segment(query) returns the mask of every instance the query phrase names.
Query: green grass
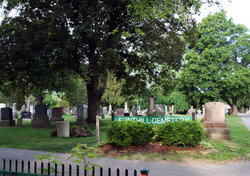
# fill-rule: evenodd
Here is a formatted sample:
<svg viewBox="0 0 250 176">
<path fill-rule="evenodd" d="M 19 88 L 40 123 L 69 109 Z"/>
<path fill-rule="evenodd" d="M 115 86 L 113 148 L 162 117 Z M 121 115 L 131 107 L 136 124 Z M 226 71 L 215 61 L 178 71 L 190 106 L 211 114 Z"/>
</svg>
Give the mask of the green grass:
<svg viewBox="0 0 250 176">
<path fill-rule="evenodd" d="M 87 145 L 97 147 L 96 139 L 95 135 L 91 137 L 79 138 L 63 138 L 51 137 L 51 131 L 56 128 L 56 123 L 52 123 L 50 128 L 45 129 L 33 128 L 31 126 L 31 122 L 24 121 L 22 127 L 0 127 L 0 148 L 13 148 L 26 149 L 46 151 L 55 152 L 68 152 L 79 143 Z M 209 159 L 219 161 L 233 160 L 246 159 L 250 159 L 250 133 L 245 126 L 243 122 L 240 117 L 227 116 L 226 119 L 229 128 L 231 132 L 231 140 L 227 141 L 227 140 L 204 139 L 204 142 L 209 143 L 213 146 L 213 148 L 220 152 L 210 154 L 205 156 L 200 153 L 188 153 L 177 152 L 171 153 L 167 155 L 159 154 L 149 154 L 129 155 L 121 156 L 121 158 L 132 159 L 137 159 L 149 161 L 160 160 L 166 160 L 181 161 L 183 157 L 188 157 L 194 159 Z M 106 135 L 105 135 L 107 128 L 111 121 L 110 116 L 100 120 L 100 137 L 101 143 L 104 143 L 106 139 Z M 64 115 L 64 120 L 69 121 L 71 126 L 75 125 L 75 118 L 70 115 Z M 95 125 L 86 127 L 93 132 L 95 131 Z"/>
<path fill-rule="evenodd" d="M 228 140 L 221 140 L 209 139 L 207 138 L 203 141 L 210 143 L 213 147 L 214 148 L 218 150 L 220 152 L 210 154 L 210 155 L 205 156 L 201 155 L 195 155 L 192 157 L 197 158 L 203 158 L 215 160 L 220 161 L 239 159 L 250 159 L 250 132 L 244 124 L 244 123 L 240 117 L 227 116 L 226 119 L 227 124 L 231 134 L 231 140 L 227 141 Z"/>
<path fill-rule="evenodd" d="M 43 129 L 37 128 L 31 128 L 31 122 L 24 121 L 22 127 L 14 126 L 16 127 L 0 127 L 0 148 L 15 148 L 24 149 L 37 150 L 55 152 L 68 152 L 79 143 L 86 144 L 89 146 L 97 146 L 96 139 L 95 135 L 91 137 L 77 138 L 69 137 L 71 138 L 63 138 L 51 137 L 51 132 L 57 127 L 55 122 L 51 123 L 50 128 Z M 111 121 L 110 118 L 106 118 L 100 121 L 100 142 L 104 142 L 106 137 L 105 133 L 108 125 Z M 70 126 L 75 125 L 75 118 L 69 115 L 64 116 L 65 120 L 70 122 Z M 93 133 L 95 130 L 95 126 L 87 126 Z"/>
</svg>

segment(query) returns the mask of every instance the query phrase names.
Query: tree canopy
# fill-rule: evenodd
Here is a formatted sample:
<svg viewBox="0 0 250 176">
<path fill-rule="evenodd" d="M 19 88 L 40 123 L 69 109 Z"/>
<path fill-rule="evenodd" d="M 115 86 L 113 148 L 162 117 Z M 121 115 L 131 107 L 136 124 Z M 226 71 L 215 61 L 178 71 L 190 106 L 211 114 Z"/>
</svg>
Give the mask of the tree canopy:
<svg viewBox="0 0 250 176">
<path fill-rule="evenodd" d="M 181 64 L 181 59 L 185 49 L 185 43 L 183 39 L 192 39 L 195 23 L 191 15 L 199 10 L 202 3 L 206 1 L 211 2 L 211 0 L 160 1 L 142 0 L 74 0 L 70 1 L 66 0 L 53 0 L 49 1 L 31 0 L 8 0 L 4 7 L 6 14 L 13 8 L 18 9 L 18 16 L 11 18 L 7 17 L 4 19 L 0 28 L 1 35 L 0 40 L 0 65 L 3 72 L 1 76 L 0 85 L 7 80 L 16 81 L 16 85 L 26 90 L 31 87 L 29 90 L 40 90 L 61 88 L 64 76 L 68 74 L 78 74 L 85 81 L 87 86 L 88 105 L 88 122 L 94 122 L 100 104 L 101 98 L 105 90 L 108 71 L 112 71 L 118 79 L 123 78 L 129 78 L 131 85 L 134 77 L 139 82 L 150 82 L 159 75 L 159 70 L 156 69 L 159 64 L 167 63 L 169 69 L 178 69 Z"/>
<path fill-rule="evenodd" d="M 221 99 L 231 106 L 235 114 L 238 112 L 236 106 L 238 101 L 245 96 L 248 96 L 250 92 L 250 57 L 249 53 L 250 45 L 250 35 L 247 33 L 248 29 L 242 25 L 237 25 L 233 23 L 232 19 L 227 19 L 225 10 L 220 12 L 210 15 L 203 19 L 201 23 L 198 26 L 198 40 L 195 46 L 186 53 L 185 60 L 185 67 L 180 75 L 179 88 L 186 93 L 186 94 L 191 101 L 192 105 L 196 106 L 194 102 L 199 100 L 200 105 L 208 101 L 217 101 Z"/>
</svg>

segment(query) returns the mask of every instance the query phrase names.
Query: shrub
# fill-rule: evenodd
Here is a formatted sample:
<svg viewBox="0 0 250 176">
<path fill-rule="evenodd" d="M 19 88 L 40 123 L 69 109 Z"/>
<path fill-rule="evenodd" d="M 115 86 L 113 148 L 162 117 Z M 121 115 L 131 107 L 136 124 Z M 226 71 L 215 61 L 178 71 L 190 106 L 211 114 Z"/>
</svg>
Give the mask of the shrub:
<svg viewBox="0 0 250 176">
<path fill-rule="evenodd" d="M 163 124 L 159 126 L 158 130 L 158 137 L 160 141 L 164 144 L 171 146 L 171 145 L 176 146 L 185 146 L 183 147 L 192 146 L 197 146 L 199 143 L 204 137 L 204 132 L 203 127 L 199 122 L 193 121 L 186 121 L 188 122 L 182 121 L 178 121 L 180 122 L 168 122 Z"/>
<path fill-rule="evenodd" d="M 111 123 L 107 130 L 107 139 L 109 143 L 124 147 L 130 146 L 133 145 L 142 145 L 150 142 L 152 137 L 153 137 L 153 133 L 152 126 L 151 126 L 148 124 L 143 123 L 136 121 L 129 121 L 115 122 L 115 121 Z"/>
</svg>

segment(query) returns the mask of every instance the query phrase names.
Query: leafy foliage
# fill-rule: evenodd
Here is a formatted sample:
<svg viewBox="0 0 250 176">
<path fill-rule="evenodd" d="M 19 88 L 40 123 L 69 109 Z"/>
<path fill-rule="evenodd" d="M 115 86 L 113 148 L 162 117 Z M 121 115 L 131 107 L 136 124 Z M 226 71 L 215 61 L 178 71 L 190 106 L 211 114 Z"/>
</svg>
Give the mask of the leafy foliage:
<svg viewBox="0 0 250 176">
<path fill-rule="evenodd" d="M 127 121 L 117 122 L 115 121 L 111 123 L 107 130 L 107 138 L 109 143 L 124 147 L 125 147 L 133 145 L 142 145 L 150 142 L 153 135 L 152 126 L 151 126 L 148 124 L 143 123 L 136 121 Z"/>
<path fill-rule="evenodd" d="M 157 139 L 162 142 L 162 143 L 170 146 L 174 145 L 175 146 L 182 146 L 186 147 L 188 146 L 192 146 L 194 147 L 198 145 L 200 141 L 204 138 L 204 132 L 202 124 L 198 122 L 194 121 L 186 121 L 188 122 L 183 121 L 180 121 L 176 122 L 167 122 L 159 126 L 157 130 L 158 135 Z"/>
<path fill-rule="evenodd" d="M 226 11 L 221 11 L 223 12 L 216 13 L 205 18 L 203 20 L 198 26 L 198 40 L 196 44 L 192 49 L 188 51 L 185 57 L 185 67 L 181 73 L 178 87 L 187 95 L 188 99 L 192 105 L 196 106 L 197 102 L 200 106 L 207 101 L 217 101 L 222 99 L 233 108 L 235 113 L 237 113 L 236 105 L 239 98 L 249 95 L 250 91 L 250 78 L 249 80 L 250 72 L 250 59 L 249 54 L 250 44 L 249 46 L 250 35 L 247 33 L 248 29 L 242 25 L 233 24 L 232 19 L 226 19 Z"/>
<path fill-rule="evenodd" d="M 124 99 L 121 94 L 122 84 L 122 82 L 117 80 L 113 73 L 109 72 L 108 75 L 106 86 L 105 92 L 104 93 L 102 97 L 102 101 L 106 103 L 109 103 L 113 105 L 121 105 L 124 101 Z"/>
<path fill-rule="evenodd" d="M 166 63 L 172 69 L 178 69 L 181 64 L 181 59 L 185 49 L 185 42 L 182 38 L 190 39 L 193 35 L 192 31 L 195 27 L 195 21 L 191 18 L 193 13 L 197 12 L 204 1 L 210 2 L 211 0 L 168 1 L 134 0 L 113 0 L 109 1 L 91 0 L 58 1 L 54 0 L 50 1 L 30 0 L 7 0 L 6 6 L 4 6 L 6 14 L 16 7 L 20 12 L 18 16 L 13 18 L 6 16 L 0 28 L 1 35 L 0 40 L 0 66 L 4 73 L 1 77 L 0 84 L 7 80 L 15 82 L 17 86 L 25 90 L 36 90 L 36 92 L 41 92 L 45 90 L 57 90 L 63 87 L 64 77 L 68 74 L 79 75 L 86 82 L 88 101 L 88 122 L 95 122 L 95 116 L 100 105 L 101 98 L 106 87 L 106 80 L 108 71 L 113 71 L 118 78 L 139 79 L 140 84 L 146 86 L 146 81 L 151 81 L 157 77 L 158 73 L 156 69 L 159 64 Z M 0 0 L 1 5 L 4 0 Z"/>
</svg>

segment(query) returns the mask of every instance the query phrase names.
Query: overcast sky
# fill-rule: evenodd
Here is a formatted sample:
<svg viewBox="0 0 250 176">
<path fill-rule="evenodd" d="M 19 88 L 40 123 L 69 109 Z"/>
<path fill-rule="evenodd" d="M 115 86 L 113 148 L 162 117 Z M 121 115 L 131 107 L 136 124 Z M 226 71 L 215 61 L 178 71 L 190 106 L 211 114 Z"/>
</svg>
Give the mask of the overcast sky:
<svg viewBox="0 0 250 176">
<path fill-rule="evenodd" d="M 250 28 L 250 0 L 231 0 L 231 4 L 228 0 L 220 0 L 221 3 L 223 8 L 227 11 L 227 16 L 233 18 L 234 23 L 237 24 L 241 24 L 245 25 L 249 30 Z M 212 12 L 213 13 L 220 10 L 220 8 L 214 6 L 209 8 L 207 7 L 203 7 L 201 10 L 201 15 L 196 17 L 198 22 L 200 22 L 202 18 L 206 16 L 210 13 Z M 2 19 L 2 11 L 0 14 L 0 22 Z"/>
<path fill-rule="evenodd" d="M 222 6 L 227 12 L 227 16 L 228 18 L 232 18 L 234 23 L 237 24 L 241 24 L 245 25 L 249 30 L 250 28 L 250 0 L 231 0 L 231 2 L 230 2 L 227 0 L 220 0 Z M 199 23 L 201 21 L 203 17 L 205 17 L 210 13 L 214 13 L 220 10 L 220 8 L 214 6 L 209 8 L 207 7 L 203 7 L 201 10 L 201 15 L 196 18 Z"/>
</svg>

